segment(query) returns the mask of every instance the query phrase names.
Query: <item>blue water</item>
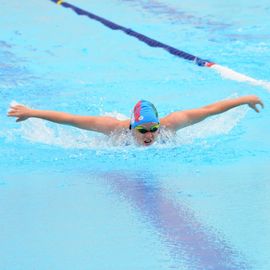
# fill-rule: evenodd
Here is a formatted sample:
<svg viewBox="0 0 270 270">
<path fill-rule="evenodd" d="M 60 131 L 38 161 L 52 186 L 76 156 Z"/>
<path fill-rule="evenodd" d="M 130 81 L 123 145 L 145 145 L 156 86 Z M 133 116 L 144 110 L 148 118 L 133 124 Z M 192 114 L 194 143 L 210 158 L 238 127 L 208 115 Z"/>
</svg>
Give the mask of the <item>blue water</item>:
<svg viewBox="0 0 270 270">
<path fill-rule="evenodd" d="M 270 244 L 269 185 L 270 144 L 269 139 L 269 91 L 260 87 L 223 79 L 211 69 L 203 68 L 175 57 L 160 49 L 154 49 L 118 31 L 113 31 L 96 22 L 48 1 L 5 1 L 1 2 L 0 73 L 0 123 L 0 270 L 31 269 L 89 269 L 98 270 L 179 269 L 183 270 L 234 269 L 268 270 L 270 266 L 269 253 Z M 269 80 L 270 32 L 269 18 L 270 3 L 266 1 L 199 1 L 147 0 L 115 0 L 96 3 L 79 0 L 73 4 L 182 50 L 231 68 L 260 80 Z M 153 101 L 162 117 L 173 111 L 203 106 L 218 100 L 248 94 L 256 94 L 265 102 L 265 108 L 258 114 L 243 106 L 178 132 L 177 136 L 164 145 L 158 143 L 146 150 L 132 145 L 124 148 L 121 143 L 122 138 L 117 142 L 100 135 L 33 119 L 18 124 L 6 115 L 10 102 L 22 103 L 34 108 L 64 111 L 85 115 L 112 115 L 123 119 L 128 117 L 135 102 L 143 98 Z"/>
</svg>

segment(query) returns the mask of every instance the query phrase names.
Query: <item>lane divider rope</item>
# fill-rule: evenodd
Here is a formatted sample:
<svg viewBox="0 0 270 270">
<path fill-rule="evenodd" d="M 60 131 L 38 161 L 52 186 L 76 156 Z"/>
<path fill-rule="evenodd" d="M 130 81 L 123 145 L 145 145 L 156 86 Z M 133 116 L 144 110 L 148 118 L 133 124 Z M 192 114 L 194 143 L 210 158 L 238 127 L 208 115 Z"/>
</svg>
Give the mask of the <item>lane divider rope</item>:
<svg viewBox="0 0 270 270">
<path fill-rule="evenodd" d="M 233 80 L 241 82 L 246 82 L 253 85 L 262 87 L 270 91 L 270 82 L 261 80 L 258 80 L 253 78 L 237 72 L 227 67 L 222 66 L 208 60 L 203 59 L 160 42 L 137 32 L 129 28 L 124 27 L 92 13 L 88 11 L 82 9 L 64 1 L 65 0 L 50 0 L 50 1 L 62 6 L 66 8 L 69 8 L 79 15 L 87 16 L 89 18 L 97 21 L 101 23 L 107 27 L 113 30 L 119 30 L 130 36 L 132 36 L 145 43 L 149 46 L 154 47 L 161 48 L 173 55 L 187 60 L 192 61 L 199 66 L 208 67 L 213 69 L 217 72 L 224 78 Z"/>
</svg>

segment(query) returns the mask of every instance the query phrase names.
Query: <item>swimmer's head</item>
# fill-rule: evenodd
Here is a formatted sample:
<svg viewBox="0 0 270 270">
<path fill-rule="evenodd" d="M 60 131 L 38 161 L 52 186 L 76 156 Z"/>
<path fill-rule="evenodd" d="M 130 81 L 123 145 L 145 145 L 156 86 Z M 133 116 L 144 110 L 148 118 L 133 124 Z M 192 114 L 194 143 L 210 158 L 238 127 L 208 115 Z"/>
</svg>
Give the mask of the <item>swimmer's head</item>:
<svg viewBox="0 0 270 270">
<path fill-rule="evenodd" d="M 131 118 L 130 128 L 135 139 L 138 144 L 146 146 L 153 144 L 159 132 L 159 123 L 158 114 L 156 109 L 154 105 L 148 101 L 144 100 L 141 100 L 135 105 Z"/>
</svg>

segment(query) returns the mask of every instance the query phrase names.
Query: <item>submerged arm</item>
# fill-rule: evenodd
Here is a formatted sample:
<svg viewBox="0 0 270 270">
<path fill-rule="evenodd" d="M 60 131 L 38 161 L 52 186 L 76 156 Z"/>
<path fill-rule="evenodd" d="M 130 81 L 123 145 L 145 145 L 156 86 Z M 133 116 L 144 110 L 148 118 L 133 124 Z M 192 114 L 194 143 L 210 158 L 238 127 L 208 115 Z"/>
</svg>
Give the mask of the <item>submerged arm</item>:
<svg viewBox="0 0 270 270">
<path fill-rule="evenodd" d="M 184 127 L 197 123 L 207 118 L 207 117 L 222 113 L 241 105 L 247 105 L 253 109 L 257 112 L 259 111 L 256 105 L 260 104 L 263 108 L 263 102 L 256 96 L 245 96 L 241 97 L 217 102 L 200 108 L 183 111 L 174 112 L 163 118 L 161 121 L 164 125 L 173 130 L 177 130 Z"/>
<path fill-rule="evenodd" d="M 32 109 L 22 105 L 16 105 L 10 107 L 8 114 L 9 117 L 17 117 L 17 122 L 26 120 L 31 117 L 36 118 L 47 120 L 56 123 L 60 124 L 73 126 L 78 128 L 109 134 L 115 130 L 128 127 L 127 121 L 121 121 L 116 119 L 112 117 L 102 116 L 83 116 L 75 115 L 63 112 L 52 111 L 42 110 L 38 110 Z"/>
</svg>

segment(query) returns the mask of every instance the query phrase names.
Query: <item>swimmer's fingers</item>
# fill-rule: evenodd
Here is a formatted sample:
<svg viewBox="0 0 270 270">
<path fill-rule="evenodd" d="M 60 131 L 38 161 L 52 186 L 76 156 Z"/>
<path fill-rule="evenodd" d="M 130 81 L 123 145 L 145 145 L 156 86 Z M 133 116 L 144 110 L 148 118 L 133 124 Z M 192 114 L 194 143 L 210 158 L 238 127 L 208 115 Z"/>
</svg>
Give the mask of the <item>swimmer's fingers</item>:
<svg viewBox="0 0 270 270">
<path fill-rule="evenodd" d="M 9 112 L 23 112 L 21 113 L 25 112 L 28 112 L 30 109 L 31 111 L 31 109 L 23 105 L 11 105 L 9 109 Z"/>
<path fill-rule="evenodd" d="M 22 105 L 13 105 L 12 107 L 11 105 L 7 115 L 9 117 L 15 117 L 19 118 L 15 121 L 18 122 L 23 121 L 27 119 L 29 117 L 28 113 L 29 115 L 29 108 L 26 107 Z"/>
<path fill-rule="evenodd" d="M 8 116 L 15 117 L 20 115 L 20 109 L 15 106 L 11 106 L 8 112 Z"/>
<path fill-rule="evenodd" d="M 17 115 L 17 111 L 13 109 L 10 109 L 8 112 L 7 116 L 12 117 L 16 117 Z"/>
<path fill-rule="evenodd" d="M 262 101 L 261 100 L 257 100 L 259 101 L 253 103 L 253 102 L 248 104 L 250 108 L 254 109 L 258 114 L 260 111 L 257 106 L 258 105 L 260 105 L 262 109 L 263 107 L 264 109 L 264 105 Z"/>
<path fill-rule="evenodd" d="M 10 108 L 10 110 L 28 110 L 29 108 L 23 105 L 11 105 Z"/>
<path fill-rule="evenodd" d="M 260 104 L 261 107 L 264 108 L 264 103 L 260 100 L 259 99 L 258 104 Z"/>
<path fill-rule="evenodd" d="M 24 121 L 25 120 L 29 118 L 30 117 L 24 116 L 22 116 L 15 112 L 9 111 L 7 116 L 10 117 L 17 117 L 16 122 Z"/>
<path fill-rule="evenodd" d="M 263 107 L 264 109 L 264 105 L 262 101 L 258 98 L 257 102 L 254 104 L 255 110 L 257 112 L 259 112 L 259 109 L 255 106 L 260 105 L 262 109 Z"/>
<path fill-rule="evenodd" d="M 253 108 L 258 114 L 260 112 L 258 108 L 257 109 L 256 105 L 253 104 L 253 105 L 249 107 Z"/>
<path fill-rule="evenodd" d="M 250 108 L 251 108 L 257 112 L 258 114 L 260 112 L 258 108 L 257 109 L 256 104 L 251 103 L 249 104 L 248 104 Z"/>
</svg>

